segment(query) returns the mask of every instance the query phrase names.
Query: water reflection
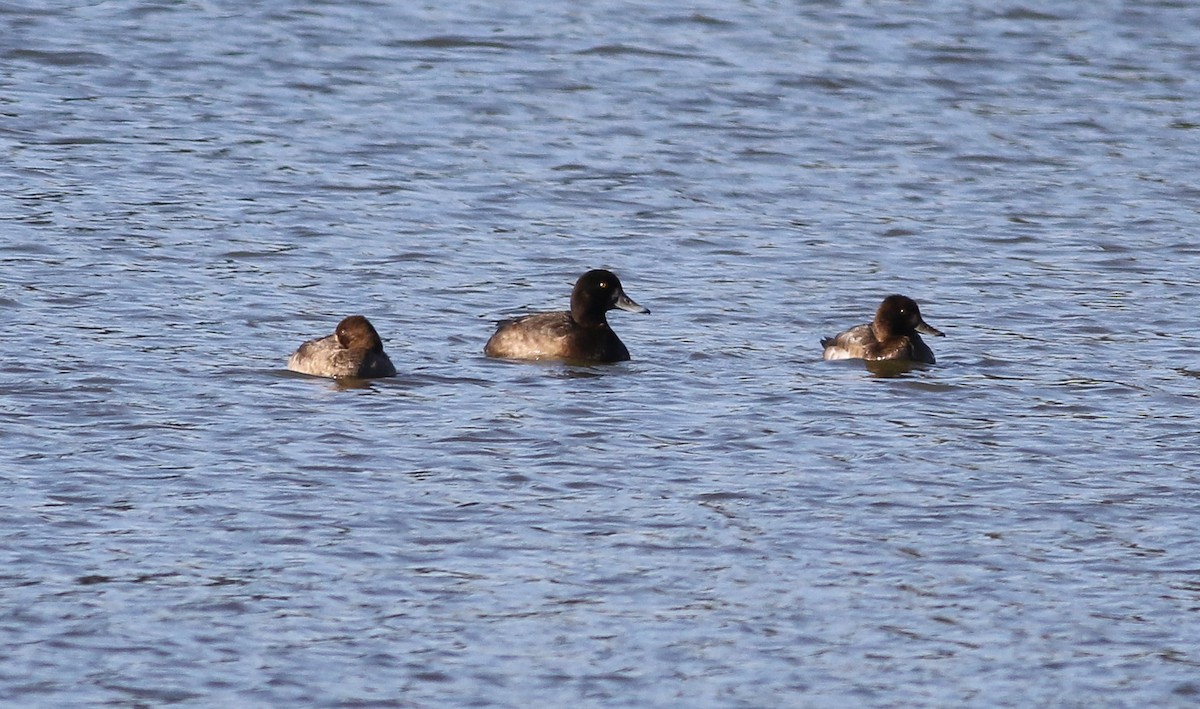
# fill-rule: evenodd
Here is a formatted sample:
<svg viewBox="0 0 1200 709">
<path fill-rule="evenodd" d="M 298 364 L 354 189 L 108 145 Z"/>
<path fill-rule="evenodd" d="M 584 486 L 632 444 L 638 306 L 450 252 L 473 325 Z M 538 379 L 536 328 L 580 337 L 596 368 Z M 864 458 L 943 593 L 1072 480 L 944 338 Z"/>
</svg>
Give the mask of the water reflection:
<svg viewBox="0 0 1200 709">
<path fill-rule="evenodd" d="M 935 366 L 923 363 L 904 360 L 865 360 L 861 362 L 873 376 L 881 378 L 892 378 L 901 377 L 916 371 L 923 371 Z"/>
</svg>

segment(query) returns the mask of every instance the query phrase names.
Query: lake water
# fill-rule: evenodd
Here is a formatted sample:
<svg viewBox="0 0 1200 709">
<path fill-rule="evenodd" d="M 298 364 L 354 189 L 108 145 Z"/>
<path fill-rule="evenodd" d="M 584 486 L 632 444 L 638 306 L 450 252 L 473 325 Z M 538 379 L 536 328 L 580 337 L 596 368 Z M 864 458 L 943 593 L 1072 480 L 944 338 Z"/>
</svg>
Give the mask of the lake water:
<svg viewBox="0 0 1200 709">
<path fill-rule="evenodd" d="M 1200 265 L 1200 4 L 1189 2 L 771 2 L 638 2 L 113 2 L 0 4 L 0 318 L 1 559 L 0 701 L 9 706 L 794 707 L 1194 706 L 1200 695 L 1200 437 L 1200 340 L 1195 321 Z M 611 267 L 650 315 L 611 315 L 634 361 L 595 367 L 501 362 L 481 356 L 495 319 L 565 306 L 574 278 L 594 267 Z M 821 362 L 819 339 L 868 319 L 883 295 L 908 293 L 946 337 L 932 340 L 939 364 L 879 377 L 860 362 Z M 367 315 L 383 335 L 400 376 L 351 386 L 285 372 L 287 355 L 352 312 Z"/>
</svg>

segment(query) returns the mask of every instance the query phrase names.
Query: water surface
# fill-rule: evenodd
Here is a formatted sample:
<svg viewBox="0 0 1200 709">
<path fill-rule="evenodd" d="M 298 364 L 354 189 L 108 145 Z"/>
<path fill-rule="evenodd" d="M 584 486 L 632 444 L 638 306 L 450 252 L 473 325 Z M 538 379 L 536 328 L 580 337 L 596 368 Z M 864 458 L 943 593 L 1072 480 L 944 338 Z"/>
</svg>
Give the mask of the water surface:
<svg viewBox="0 0 1200 709">
<path fill-rule="evenodd" d="M 0 7 L 0 220 L 0 424 L 3 548 L 0 696 L 13 705 L 464 706 L 1192 706 L 1200 689 L 1196 442 L 1197 152 L 1200 7 L 1175 2 L 1123 3 L 705 3 L 684 9 L 630 2 L 544 3 L 114 3 Z M 495 319 L 564 306 L 575 277 L 592 267 L 611 267 L 652 315 L 612 314 L 634 361 L 598 368 L 488 361 L 481 352 Z M 818 339 L 865 320 L 890 292 L 910 294 L 947 338 L 932 341 L 940 363 L 882 378 L 856 362 L 821 362 Z M 286 373 L 289 352 L 353 312 L 372 318 L 401 375 L 351 386 Z"/>
</svg>

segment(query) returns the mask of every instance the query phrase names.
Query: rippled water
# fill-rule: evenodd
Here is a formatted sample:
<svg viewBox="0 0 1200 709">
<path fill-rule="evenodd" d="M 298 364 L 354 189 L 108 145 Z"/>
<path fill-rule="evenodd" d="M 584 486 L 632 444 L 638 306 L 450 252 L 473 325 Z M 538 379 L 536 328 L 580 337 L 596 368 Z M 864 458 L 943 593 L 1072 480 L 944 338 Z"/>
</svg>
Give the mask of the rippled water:
<svg viewBox="0 0 1200 709">
<path fill-rule="evenodd" d="M 678 8 L 649 3 L 113 2 L 83 6 L 0 4 L 0 220 L 0 423 L 3 547 L 0 697 L 13 706 L 117 705 L 328 706 L 1192 706 L 1200 692 L 1197 357 L 1200 5 L 1185 2 L 1097 3 L 714 2 Z M 480 352 L 496 318 L 563 306 L 579 272 L 612 267 L 651 316 L 612 315 L 635 360 L 596 368 L 490 361 Z M 909 293 L 947 337 L 932 342 L 940 364 L 881 378 L 855 362 L 821 362 L 818 339 L 867 319 L 883 294 Z M 355 311 L 372 318 L 401 374 L 354 387 L 286 373 L 286 355 Z"/>
</svg>

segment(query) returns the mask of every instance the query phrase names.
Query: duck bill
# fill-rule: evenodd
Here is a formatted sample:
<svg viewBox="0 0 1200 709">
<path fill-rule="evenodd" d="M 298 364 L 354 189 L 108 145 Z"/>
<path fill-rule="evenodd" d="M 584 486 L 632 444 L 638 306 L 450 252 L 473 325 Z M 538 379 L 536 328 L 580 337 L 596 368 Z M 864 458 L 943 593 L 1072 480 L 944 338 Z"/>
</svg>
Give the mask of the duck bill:
<svg viewBox="0 0 1200 709">
<path fill-rule="evenodd" d="M 622 291 L 618 295 L 613 307 L 630 312 L 648 314 L 651 310 L 637 303 L 630 298 Z"/>
<path fill-rule="evenodd" d="M 929 325 L 922 320 L 915 328 L 917 332 L 939 337 L 945 337 L 944 333 Z"/>
</svg>

